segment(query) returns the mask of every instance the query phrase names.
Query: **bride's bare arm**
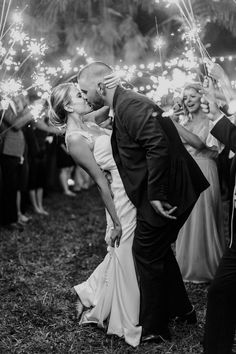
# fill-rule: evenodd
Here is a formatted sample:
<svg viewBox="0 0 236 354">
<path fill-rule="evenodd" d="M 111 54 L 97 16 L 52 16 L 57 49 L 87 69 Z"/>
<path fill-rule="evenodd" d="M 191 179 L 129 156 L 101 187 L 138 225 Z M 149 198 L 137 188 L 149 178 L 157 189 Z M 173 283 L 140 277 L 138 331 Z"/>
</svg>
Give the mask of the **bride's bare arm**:
<svg viewBox="0 0 236 354">
<path fill-rule="evenodd" d="M 122 233 L 121 225 L 115 209 L 115 207 L 109 187 L 106 178 L 97 164 L 89 147 L 82 136 L 76 135 L 68 138 L 68 146 L 69 152 L 75 163 L 81 166 L 91 177 L 97 185 L 103 201 L 112 219 L 114 226 L 111 237 L 112 247 L 116 243 L 118 247 Z"/>
</svg>

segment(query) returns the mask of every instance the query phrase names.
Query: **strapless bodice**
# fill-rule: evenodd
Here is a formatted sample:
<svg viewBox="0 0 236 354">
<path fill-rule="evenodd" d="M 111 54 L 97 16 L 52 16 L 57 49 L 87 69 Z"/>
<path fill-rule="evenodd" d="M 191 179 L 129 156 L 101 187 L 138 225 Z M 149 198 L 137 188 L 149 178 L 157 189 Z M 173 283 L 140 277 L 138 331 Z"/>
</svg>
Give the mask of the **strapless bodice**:
<svg viewBox="0 0 236 354">
<path fill-rule="evenodd" d="M 96 137 L 96 138 L 94 142 L 94 147 L 93 151 L 94 157 L 97 163 L 100 167 L 102 169 L 111 171 L 117 169 L 113 156 L 112 152 L 111 141 L 111 136 L 107 135 L 103 135 Z"/>
<path fill-rule="evenodd" d="M 75 135 L 79 135 L 83 136 L 86 140 L 92 151 L 97 164 L 98 164 L 101 169 L 110 171 L 115 170 L 117 170 L 117 168 L 114 160 L 113 157 L 111 145 L 111 131 L 106 129 L 101 129 L 101 135 L 95 136 L 85 131 L 78 130 L 74 130 L 67 133 L 65 138 L 66 144 L 67 146 L 67 140 L 69 136 Z"/>
</svg>

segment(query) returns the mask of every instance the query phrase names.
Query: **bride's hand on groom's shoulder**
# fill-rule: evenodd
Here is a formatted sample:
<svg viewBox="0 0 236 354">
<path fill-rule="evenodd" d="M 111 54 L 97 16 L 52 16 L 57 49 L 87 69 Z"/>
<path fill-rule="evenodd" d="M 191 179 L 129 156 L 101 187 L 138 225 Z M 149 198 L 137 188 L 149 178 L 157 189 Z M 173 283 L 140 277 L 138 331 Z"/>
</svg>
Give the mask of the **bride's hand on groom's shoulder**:
<svg viewBox="0 0 236 354">
<path fill-rule="evenodd" d="M 111 73 L 111 74 L 104 77 L 104 83 L 108 89 L 114 88 L 121 83 L 121 78 L 127 73 L 124 71 L 119 70 L 121 71 L 115 71 Z"/>
<path fill-rule="evenodd" d="M 83 115 L 82 119 L 84 123 L 95 123 L 99 125 L 108 120 L 109 118 L 109 113 L 110 109 L 108 106 L 104 106 L 96 110 L 94 110 L 84 115 Z"/>
<path fill-rule="evenodd" d="M 156 212 L 158 214 L 166 218 L 173 219 L 171 220 L 175 220 L 177 219 L 176 216 L 171 215 L 176 211 L 177 207 L 175 206 L 170 205 L 168 202 L 157 200 L 152 200 L 154 201 L 150 201 L 150 202 L 152 206 Z"/>
</svg>

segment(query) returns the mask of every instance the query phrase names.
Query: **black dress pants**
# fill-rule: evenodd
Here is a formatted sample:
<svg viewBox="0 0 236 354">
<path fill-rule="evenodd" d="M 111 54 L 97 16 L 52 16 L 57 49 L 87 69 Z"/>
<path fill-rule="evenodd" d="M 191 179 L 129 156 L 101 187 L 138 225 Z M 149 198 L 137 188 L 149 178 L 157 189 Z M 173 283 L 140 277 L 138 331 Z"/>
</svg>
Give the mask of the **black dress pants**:
<svg viewBox="0 0 236 354">
<path fill-rule="evenodd" d="M 143 335 L 152 333 L 155 334 L 165 332 L 168 326 L 169 318 L 175 316 L 182 315 L 192 310 L 192 306 L 190 302 L 183 282 L 181 273 L 177 262 L 172 250 L 171 245 L 176 239 L 179 231 L 189 215 L 192 209 L 191 207 L 187 212 L 175 221 L 169 220 L 166 225 L 159 227 L 152 226 L 146 222 L 138 215 L 136 229 L 133 244 L 133 253 L 139 282 L 141 298 L 140 309 L 140 324 L 143 328 Z"/>
<path fill-rule="evenodd" d="M 17 213 L 16 200 L 17 190 L 19 186 L 19 169 L 21 168 L 20 161 L 19 157 L 10 156 L 6 155 L 2 155 L 1 158 L 2 173 L 3 183 L 3 206 L 2 225 L 8 225 L 12 223 L 17 222 Z"/>
<path fill-rule="evenodd" d="M 236 248 L 234 244 L 233 248 L 227 249 L 227 250 L 222 258 L 213 281 L 208 292 L 208 298 L 206 320 L 204 342 L 204 354 L 231 354 L 236 326 Z"/>
</svg>

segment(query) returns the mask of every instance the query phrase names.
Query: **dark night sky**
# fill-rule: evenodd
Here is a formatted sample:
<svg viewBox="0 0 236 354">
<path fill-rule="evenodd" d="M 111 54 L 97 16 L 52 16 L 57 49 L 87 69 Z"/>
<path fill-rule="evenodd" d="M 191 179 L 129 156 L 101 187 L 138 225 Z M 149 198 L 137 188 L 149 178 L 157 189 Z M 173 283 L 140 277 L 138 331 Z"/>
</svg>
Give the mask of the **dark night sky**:
<svg viewBox="0 0 236 354">
<path fill-rule="evenodd" d="M 236 53 L 236 37 L 233 37 L 231 33 L 226 29 L 222 26 L 218 25 L 215 21 L 207 24 L 206 28 L 206 32 L 204 40 L 204 44 L 210 43 L 212 45 L 209 49 L 210 54 L 213 56 L 228 55 Z M 140 30 L 144 35 L 148 33 L 155 25 L 155 16 L 156 16 L 158 24 L 168 19 L 168 16 L 166 12 L 159 9 L 154 13 L 150 14 L 140 9 L 135 20 L 137 21 Z M 179 24 L 172 22 L 173 30 L 174 32 L 180 26 Z M 161 33 L 161 24 L 159 27 Z"/>
</svg>

